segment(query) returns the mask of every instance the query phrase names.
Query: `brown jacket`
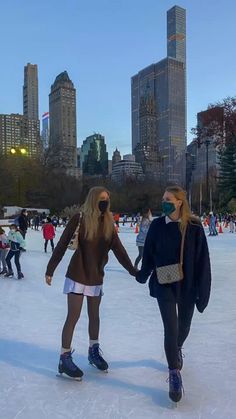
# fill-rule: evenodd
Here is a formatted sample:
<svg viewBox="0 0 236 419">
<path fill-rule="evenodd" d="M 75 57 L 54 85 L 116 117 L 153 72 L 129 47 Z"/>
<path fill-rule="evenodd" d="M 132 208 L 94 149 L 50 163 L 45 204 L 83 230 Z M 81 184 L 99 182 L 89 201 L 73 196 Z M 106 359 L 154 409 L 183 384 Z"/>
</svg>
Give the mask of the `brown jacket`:
<svg viewBox="0 0 236 419">
<path fill-rule="evenodd" d="M 73 253 L 65 276 L 77 282 L 87 285 L 101 285 L 103 282 L 104 272 L 104 268 L 108 261 L 108 253 L 111 249 L 120 263 L 131 275 L 135 276 L 136 272 L 129 257 L 118 236 L 114 228 L 114 231 L 111 240 L 108 241 L 104 238 L 102 230 L 102 220 L 100 221 L 98 235 L 93 241 L 89 241 L 84 237 L 85 233 L 85 228 L 83 219 L 82 219 L 79 232 L 79 245 L 77 250 Z M 45 275 L 52 276 L 55 270 L 65 253 L 68 245 L 75 231 L 79 221 L 80 215 L 76 213 L 71 219 L 67 225 L 49 261 Z"/>
</svg>

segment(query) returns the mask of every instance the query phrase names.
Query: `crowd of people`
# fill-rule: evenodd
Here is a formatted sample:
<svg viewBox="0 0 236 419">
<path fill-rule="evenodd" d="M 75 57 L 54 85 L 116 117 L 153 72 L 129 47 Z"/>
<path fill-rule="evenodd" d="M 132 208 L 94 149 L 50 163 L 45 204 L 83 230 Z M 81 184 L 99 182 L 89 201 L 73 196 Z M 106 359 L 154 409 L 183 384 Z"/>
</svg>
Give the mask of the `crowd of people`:
<svg viewBox="0 0 236 419">
<path fill-rule="evenodd" d="M 181 373 L 183 362 L 182 347 L 189 333 L 195 306 L 201 314 L 208 305 L 210 295 L 211 277 L 210 260 L 204 226 L 209 228 L 209 236 L 218 235 L 217 227 L 219 223 L 228 226 L 231 233 L 235 232 L 236 216 L 232 214 L 217 215 L 212 212 L 203 215 L 201 219 L 192 215 L 187 200 L 185 191 L 181 187 L 174 186 L 166 189 L 162 201 L 162 216 L 153 218 L 150 208 L 145 208 L 137 214 L 130 216 L 110 213 L 110 192 L 101 186 L 92 188 L 79 212 L 69 220 L 54 216 L 50 217 L 44 213 L 30 216 L 25 208 L 10 227 L 8 235 L 0 226 L 0 275 L 10 278 L 14 275 L 11 261 L 13 257 L 16 267 L 18 280 L 24 277 L 21 269 L 20 256 L 26 249 L 27 229 L 41 230 L 44 241 L 44 252 L 47 253 L 49 241 L 52 253 L 46 269 L 46 284 L 51 285 L 54 272 L 68 248 L 74 249 L 65 277 L 64 292 L 67 296 L 68 313 L 62 330 L 61 341 L 61 351 L 58 368 L 59 373 L 78 379 L 82 378 L 83 372 L 73 361 L 71 348 L 74 330 L 79 320 L 84 298 L 87 298 L 89 328 L 89 338 L 88 359 L 91 364 L 104 372 L 110 367 L 101 352 L 99 339 L 100 323 L 100 307 L 103 291 L 104 268 L 108 260 L 108 254 L 111 249 L 119 262 L 137 282 L 143 284 L 149 279 L 150 296 L 157 300 L 164 328 L 164 345 L 169 371 L 169 397 L 177 403 L 181 398 L 183 389 Z M 136 242 L 138 254 L 134 262 L 132 262 L 119 238 L 118 231 L 121 222 L 139 226 Z M 55 248 L 53 243 L 58 225 L 65 227 Z M 140 271 L 138 268 L 141 261 Z"/>
</svg>

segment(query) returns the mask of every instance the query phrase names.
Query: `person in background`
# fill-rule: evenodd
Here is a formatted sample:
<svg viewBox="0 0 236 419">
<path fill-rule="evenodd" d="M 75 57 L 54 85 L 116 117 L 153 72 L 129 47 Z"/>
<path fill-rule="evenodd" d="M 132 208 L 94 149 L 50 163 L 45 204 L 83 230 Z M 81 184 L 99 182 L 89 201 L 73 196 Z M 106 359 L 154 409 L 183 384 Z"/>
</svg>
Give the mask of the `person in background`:
<svg viewBox="0 0 236 419">
<path fill-rule="evenodd" d="M 8 270 L 6 274 L 4 275 L 7 277 L 13 277 L 14 275 L 11 263 L 11 259 L 14 257 L 15 264 L 17 269 L 18 279 L 20 279 L 24 278 L 24 276 L 21 270 L 21 267 L 19 259 L 20 259 L 21 250 L 24 251 L 25 249 L 25 241 L 21 233 L 18 229 L 15 223 L 10 226 L 10 231 L 7 237 L 8 242 L 10 247 L 10 249 L 7 255 L 6 260 Z"/>
<path fill-rule="evenodd" d="M 34 229 L 37 231 L 39 230 L 40 218 L 38 214 L 36 214 L 33 220 L 34 225 Z"/>
<path fill-rule="evenodd" d="M 135 261 L 134 266 L 136 268 L 138 268 L 138 265 L 141 260 L 143 256 L 143 253 L 144 245 L 149 228 L 152 221 L 152 214 L 150 209 L 145 209 L 143 212 L 142 219 L 140 225 L 140 229 L 136 239 L 136 244 L 138 247 L 138 249 L 139 253 Z"/>
<path fill-rule="evenodd" d="M 62 346 L 58 369 L 60 374 L 65 374 L 76 379 L 81 379 L 83 375 L 83 371 L 73 362 L 71 346 L 74 330 L 79 319 L 83 303 L 84 297 L 87 297 L 87 306 L 89 322 L 89 340 L 88 359 L 90 364 L 103 371 L 108 370 L 108 364 L 102 356 L 99 341 L 100 317 L 99 313 L 100 305 L 103 293 L 102 289 L 104 274 L 104 268 L 108 261 L 108 254 L 111 249 L 121 265 L 133 276 L 137 273 L 133 265 L 115 230 L 113 217 L 110 211 L 110 193 L 105 187 L 93 187 L 89 192 L 84 204 L 81 208 L 81 212 L 73 216 L 67 225 L 51 257 L 46 270 L 46 284 L 51 285 L 52 277 L 57 266 L 66 252 L 67 248 L 73 237 L 76 230 L 79 225 L 79 233 L 78 237 L 79 243 L 78 248 L 74 251 L 67 270 L 64 286 L 64 293 L 67 294 L 68 312 L 62 333 Z"/>
<path fill-rule="evenodd" d="M 50 240 L 52 252 L 53 252 L 54 248 L 54 244 L 53 240 L 55 236 L 55 229 L 53 225 L 50 217 L 48 217 L 47 216 L 46 221 L 42 226 L 43 236 L 45 240 L 44 247 L 45 254 L 47 251 L 47 247 L 49 239 Z"/>
<path fill-rule="evenodd" d="M 6 258 L 9 247 L 6 234 L 5 235 L 5 231 L 1 226 L 0 229 L 0 275 L 3 275 L 7 273 L 7 269 Z"/>
<path fill-rule="evenodd" d="M 28 226 L 28 216 L 27 218 L 28 213 L 26 209 L 22 209 L 21 213 L 18 219 L 18 223 L 19 229 L 22 235 L 22 236 L 24 240 L 27 232 Z"/>
<path fill-rule="evenodd" d="M 169 371 L 169 398 L 177 403 L 182 398 L 182 378 L 180 372 L 183 366 L 182 347 L 189 333 L 195 305 L 201 314 L 207 307 L 210 295 L 211 281 L 211 271 L 208 247 L 204 230 L 199 219 L 191 214 L 185 191 L 179 186 L 171 186 L 166 189 L 162 199 L 162 205 L 164 216 L 153 220 L 148 232 L 145 243 L 141 270 L 137 273 L 136 278 L 138 282 L 145 283 L 150 275 L 149 286 L 151 296 L 157 299 L 164 327 L 164 345 Z M 161 278 L 164 270 L 167 279 L 162 282 Z M 181 251 L 183 243 L 183 264 L 181 264 Z M 199 359 L 196 367 L 200 368 Z M 173 266 L 176 269 L 173 276 Z M 178 278 L 176 272 L 177 268 L 179 273 Z M 190 368 L 188 374 L 192 373 Z"/>
</svg>

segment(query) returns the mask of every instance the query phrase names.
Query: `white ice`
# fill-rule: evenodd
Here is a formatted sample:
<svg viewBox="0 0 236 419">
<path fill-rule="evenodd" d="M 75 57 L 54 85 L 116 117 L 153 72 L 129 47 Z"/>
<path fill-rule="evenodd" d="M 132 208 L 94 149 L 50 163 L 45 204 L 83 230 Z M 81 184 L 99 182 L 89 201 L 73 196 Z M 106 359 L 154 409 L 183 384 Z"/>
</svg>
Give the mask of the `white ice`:
<svg viewBox="0 0 236 419">
<path fill-rule="evenodd" d="M 104 355 L 110 366 L 108 374 L 101 373 L 88 365 L 87 356 L 88 343 L 86 303 L 74 336 L 73 345 L 75 350 L 74 359 L 84 371 L 84 379 L 81 383 L 56 377 L 60 346 L 61 331 L 66 314 L 66 298 L 62 293 L 65 270 L 72 252 L 68 251 L 55 273 L 52 287 L 48 287 L 44 281 L 45 268 L 51 252 L 44 255 L 42 233 L 31 231 L 27 234 L 27 252 L 22 255 L 21 262 L 25 279 L 21 280 L 0 278 L 0 419 L 67 419 L 71 418 L 92 419 L 150 419 L 155 418 L 172 419 L 236 419 L 236 235 L 225 230 L 223 235 L 208 238 L 212 264 L 213 280 L 210 304 L 202 315 L 195 311 L 190 335 L 184 346 L 185 359 L 182 374 L 185 394 L 177 408 L 173 408 L 168 396 L 167 369 L 163 346 L 163 329 L 156 301 L 149 296 L 147 285 L 140 285 L 119 265 L 112 252 L 106 270 L 103 299 L 101 309 L 101 333 L 100 340 Z M 136 256 L 135 235 L 134 230 L 128 227 L 121 227 L 120 236 L 133 262 Z M 57 232 L 58 239 L 61 232 Z"/>
</svg>

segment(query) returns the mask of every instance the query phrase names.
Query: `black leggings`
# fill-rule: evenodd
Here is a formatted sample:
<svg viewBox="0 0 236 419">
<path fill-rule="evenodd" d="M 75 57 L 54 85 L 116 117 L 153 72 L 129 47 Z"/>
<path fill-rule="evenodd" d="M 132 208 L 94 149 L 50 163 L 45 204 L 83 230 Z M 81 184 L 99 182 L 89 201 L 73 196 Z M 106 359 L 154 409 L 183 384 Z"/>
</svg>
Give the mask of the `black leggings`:
<svg viewBox="0 0 236 419">
<path fill-rule="evenodd" d="M 50 241 L 52 250 L 54 250 L 54 243 L 52 238 Z M 45 252 L 47 249 L 48 241 L 50 240 L 45 240 L 45 245 L 44 243 Z"/>
<path fill-rule="evenodd" d="M 14 251 L 10 250 L 7 255 L 6 260 L 6 261 L 8 268 L 8 269 L 11 273 L 12 271 L 11 258 L 12 260 L 13 256 L 16 258 L 14 259 L 18 274 L 20 271 L 21 273 L 21 268 L 19 260 L 20 256 L 20 250 Z"/>
<path fill-rule="evenodd" d="M 177 304 L 174 302 L 162 301 L 158 301 L 159 306 L 164 327 L 164 343 L 165 351 L 169 369 L 178 369 L 178 349 L 181 348 L 188 335 L 190 331 L 191 322 L 194 310 L 194 302 L 183 303 L 183 302 Z"/>
</svg>

